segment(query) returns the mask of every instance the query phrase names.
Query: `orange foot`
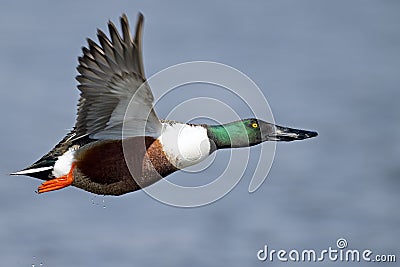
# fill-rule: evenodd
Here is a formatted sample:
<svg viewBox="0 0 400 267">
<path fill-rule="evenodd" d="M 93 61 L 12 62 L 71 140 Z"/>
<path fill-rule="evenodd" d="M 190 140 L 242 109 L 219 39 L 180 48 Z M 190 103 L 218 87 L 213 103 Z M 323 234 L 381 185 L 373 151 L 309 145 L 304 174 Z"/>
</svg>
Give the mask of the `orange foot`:
<svg viewBox="0 0 400 267">
<path fill-rule="evenodd" d="M 75 167 L 76 166 L 73 162 L 70 170 L 68 174 L 57 178 L 52 179 L 41 184 L 42 185 L 38 187 L 38 194 L 56 190 L 61 189 L 70 185 L 71 185 L 74 179 L 73 176 L 73 171 Z"/>
</svg>

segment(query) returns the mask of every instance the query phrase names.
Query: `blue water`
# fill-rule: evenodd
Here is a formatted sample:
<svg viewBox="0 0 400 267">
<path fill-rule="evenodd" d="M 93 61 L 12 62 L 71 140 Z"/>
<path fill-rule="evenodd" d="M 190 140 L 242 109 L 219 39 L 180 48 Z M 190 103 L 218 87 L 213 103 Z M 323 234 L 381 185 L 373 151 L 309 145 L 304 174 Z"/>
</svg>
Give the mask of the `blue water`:
<svg viewBox="0 0 400 267">
<path fill-rule="evenodd" d="M 266 245 L 272 249 L 310 249 L 321 250 L 335 246 L 337 238 L 346 238 L 350 249 L 370 249 L 376 254 L 396 254 L 400 257 L 398 244 L 400 217 L 398 210 L 400 183 L 400 168 L 398 162 L 400 151 L 400 112 L 398 105 L 400 98 L 400 3 L 396 1 L 277 1 L 198 1 L 194 4 L 187 1 L 94 1 L 57 3 L 53 1 L 4 1 L 0 10 L 0 109 L 2 116 L 0 204 L 0 266 L 9 266 L 103 266 L 283 266 L 281 262 L 259 262 L 255 254 Z M 138 10 L 145 14 L 144 51 L 145 70 L 148 76 L 170 65 L 192 60 L 211 60 L 230 65 L 242 71 L 256 82 L 268 100 L 278 124 L 319 131 L 317 138 L 301 142 L 278 144 L 274 164 L 266 181 L 256 193 L 249 194 L 247 190 L 251 175 L 245 176 L 235 189 L 219 201 L 200 208 L 188 209 L 176 208 L 159 203 L 142 192 L 132 193 L 118 198 L 97 196 L 72 188 L 41 195 L 34 193 L 40 181 L 26 177 L 11 177 L 6 174 L 31 164 L 50 149 L 74 124 L 78 94 L 75 80 L 77 59 L 86 37 L 95 38 L 96 27 L 105 30 L 107 19 L 115 20 L 124 11 L 134 25 Z M 210 170 L 203 174 L 174 173 L 169 179 L 178 183 L 193 179 L 209 179 Z M 216 157 L 215 166 L 222 166 L 227 152 L 222 152 Z M 167 101 L 157 110 L 160 116 L 168 113 Z M 325 261 L 317 265 L 340 266 L 344 263 Z M 258 148 L 251 148 L 250 155 L 255 156 Z M 309 263 L 297 263 L 296 266 L 309 266 Z M 243 118 L 249 115 L 243 110 Z"/>
</svg>

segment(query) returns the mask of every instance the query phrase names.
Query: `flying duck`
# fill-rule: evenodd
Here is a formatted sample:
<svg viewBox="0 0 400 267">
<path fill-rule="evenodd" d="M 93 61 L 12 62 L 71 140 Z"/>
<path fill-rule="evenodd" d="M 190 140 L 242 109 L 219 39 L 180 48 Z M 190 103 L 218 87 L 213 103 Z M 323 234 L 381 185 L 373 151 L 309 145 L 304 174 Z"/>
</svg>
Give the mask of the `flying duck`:
<svg viewBox="0 0 400 267">
<path fill-rule="evenodd" d="M 82 47 L 83 55 L 78 58 L 79 62 L 77 79 L 80 92 L 76 124 L 70 132 L 49 152 L 30 166 L 11 175 L 27 175 L 44 181 L 38 188 L 37 192 L 42 193 L 61 189 L 72 185 L 95 194 L 106 195 L 120 195 L 138 190 L 152 184 L 176 171 L 201 162 L 212 153 L 219 149 L 253 146 L 266 141 L 288 141 L 301 140 L 317 136 L 317 132 L 289 128 L 276 125 L 254 118 L 237 121 L 221 125 L 190 124 L 173 121 L 160 120 L 153 108 L 153 96 L 145 77 L 142 54 L 142 35 L 144 16 L 139 14 L 134 37 L 132 38 L 127 17 L 124 13 L 120 18 L 122 37 L 112 22 L 108 22 L 110 38 L 100 29 L 97 33 L 99 44 L 88 38 L 88 47 Z M 124 114 L 132 97 L 133 113 Z M 124 123 L 128 125 L 124 130 L 124 136 L 122 132 Z M 129 153 L 125 153 L 124 148 L 128 147 Z"/>
</svg>

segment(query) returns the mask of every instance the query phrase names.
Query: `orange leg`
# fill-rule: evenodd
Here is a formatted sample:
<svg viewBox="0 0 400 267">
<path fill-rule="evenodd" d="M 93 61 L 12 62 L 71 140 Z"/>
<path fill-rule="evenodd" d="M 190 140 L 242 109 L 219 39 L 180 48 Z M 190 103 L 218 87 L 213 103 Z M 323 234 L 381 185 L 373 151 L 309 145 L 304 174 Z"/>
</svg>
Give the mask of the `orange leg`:
<svg viewBox="0 0 400 267">
<path fill-rule="evenodd" d="M 56 190 L 61 189 L 70 185 L 71 185 L 74 179 L 73 176 L 73 171 L 75 167 L 75 163 L 72 163 L 71 169 L 70 170 L 68 174 L 57 178 L 52 179 L 41 184 L 42 185 L 38 187 L 38 194 Z"/>
</svg>

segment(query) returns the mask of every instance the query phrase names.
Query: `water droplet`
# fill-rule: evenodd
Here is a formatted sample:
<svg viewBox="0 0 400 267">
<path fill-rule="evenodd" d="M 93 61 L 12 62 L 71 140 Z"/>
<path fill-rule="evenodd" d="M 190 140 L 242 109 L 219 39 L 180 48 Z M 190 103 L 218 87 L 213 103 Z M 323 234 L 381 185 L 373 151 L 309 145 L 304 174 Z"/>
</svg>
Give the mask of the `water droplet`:
<svg viewBox="0 0 400 267">
<path fill-rule="evenodd" d="M 96 196 L 95 196 L 91 198 L 91 202 L 93 206 L 96 205 L 97 205 L 96 200 Z"/>
<path fill-rule="evenodd" d="M 39 266 L 43 266 L 43 263 L 40 263 Z"/>
<path fill-rule="evenodd" d="M 103 209 L 105 209 L 106 208 L 105 203 L 105 197 L 104 195 L 102 201 L 103 205 Z"/>
</svg>

